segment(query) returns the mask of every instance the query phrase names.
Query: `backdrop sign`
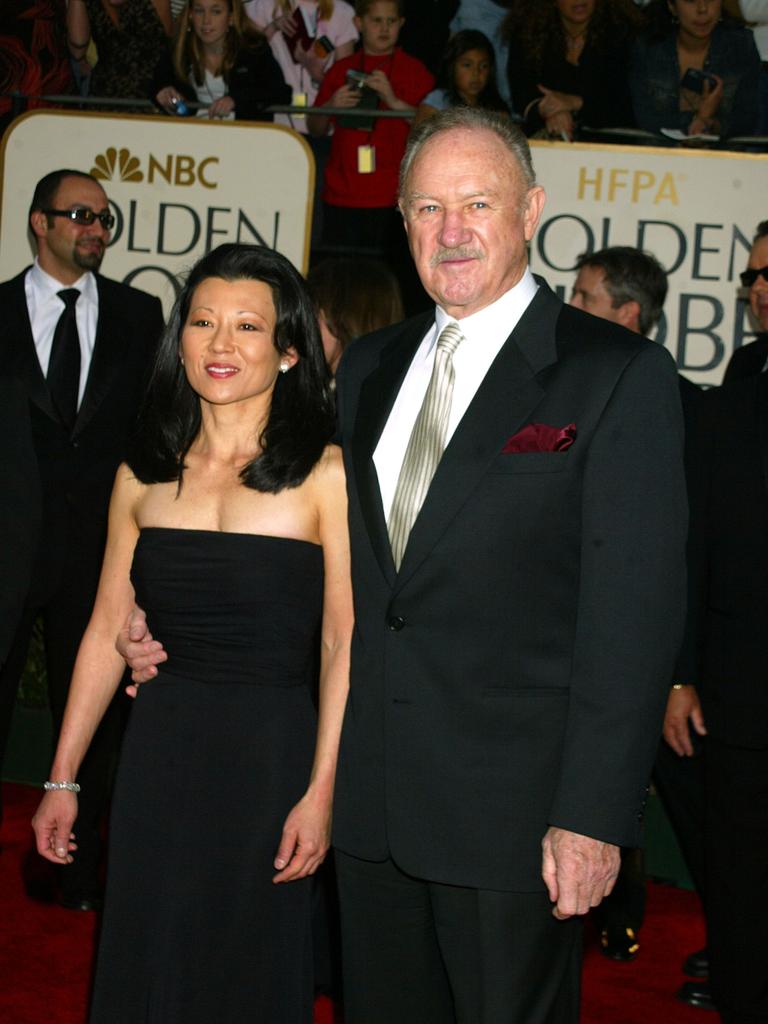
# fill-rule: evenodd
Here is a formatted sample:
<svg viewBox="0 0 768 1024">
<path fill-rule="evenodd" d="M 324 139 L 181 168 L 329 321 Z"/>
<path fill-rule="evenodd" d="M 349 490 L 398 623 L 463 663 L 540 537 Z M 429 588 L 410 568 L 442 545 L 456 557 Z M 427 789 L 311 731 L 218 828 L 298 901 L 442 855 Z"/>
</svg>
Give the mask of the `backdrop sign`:
<svg viewBox="0 0 768 1024">
<path fill-rule="evenodd" d="M 567 297 L 574 282 L 574 265 L 577 255 L 612 245 L 636 246 L 654 254 L 669 273 L 669 293 L 657 338 L 670 349 L 681 371 L 697 383 L 718 384 L 732 350 L 751 339 L 754 328 L 741 295 L 738 274 L 745 268 L 756 223 L 768 217 L 768 157 L 762 155 L 585 144 L 533 143 L 533 156 L 537 176 L 548 196 L 542 221 L 531 247 L 531 266 Z"/>
<path fill-rule="evenodd" d="M 294 132 L 276 125 L 232 122 L 222 123 L 154 117 L 85 115 L 63 112 L 35 111 L 15 120 L 2 142 L 2 202 L 0 208 L 0 280 L 14 275 L 30 262 L 34 251 L 27 238 L 27 213 L 35 182 L 50 170 L 69 167 L 91 173 L 102 182 L 116 220 L 103 266 L 105 274 L 160 296 L 167 311 L 178 289 L 178 278 L 203 254 L 224 241 L 263 244 L 281 251 L 302 273 L 307 269 L 315 165 L 307 144 Z"/>
</svg>

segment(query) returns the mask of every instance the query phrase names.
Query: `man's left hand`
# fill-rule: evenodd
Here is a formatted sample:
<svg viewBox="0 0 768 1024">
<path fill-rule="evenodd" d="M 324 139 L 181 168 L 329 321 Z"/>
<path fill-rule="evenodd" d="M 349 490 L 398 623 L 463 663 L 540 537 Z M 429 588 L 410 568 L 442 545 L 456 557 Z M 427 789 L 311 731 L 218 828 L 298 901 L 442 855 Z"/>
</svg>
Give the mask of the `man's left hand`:
<svg viewBox="0 0 768 1024">
<path fill-rule="evenodd" d="M 564 920 L 575 915 L 583 915 L 596 906 L 612 891 L 620 866 L 620 847 L 593 838 L 551 826 L 542 841 L 542 876 L 554 905 L 552 913 L 557 919 Z"/>
</svg>

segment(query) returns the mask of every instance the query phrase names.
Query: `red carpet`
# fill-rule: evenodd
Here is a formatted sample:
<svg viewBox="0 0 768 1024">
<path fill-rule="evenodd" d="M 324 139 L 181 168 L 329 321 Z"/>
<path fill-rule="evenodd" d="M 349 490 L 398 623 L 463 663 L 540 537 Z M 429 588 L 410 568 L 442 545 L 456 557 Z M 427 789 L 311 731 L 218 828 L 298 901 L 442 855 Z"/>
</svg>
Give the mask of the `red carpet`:
<svg viewBox="0 0 768 1024">
<path fill-rule="evenodd" d="M 34 853 L 29 822 L 39 798 L 39 791 L 15 784 L 3 784 L 4 818 L 0 859 L 0 1023 L 5 1024 L 84 1024 L 96 925 L 93 914 L 76 913 L 30 899 L 24 890 L 22 867 L 27 884 L 42 892 L 51 885 L 48 864 Z M 717 1015 L 683 1006 L 673 998 L 683 979 L 679 967 L 686 954 L 703 946 L 703 925 L 695 896 L 682 890 L 651 884 L 640 952 L 633 964 L 614 964 L 598 953 L 590 930 L 585 966 L 582 1024 L 717 1024 Z M 315 1011 L 315 1024 L 333 1024 L 332 1007 L 326 999 L 319 999 Z"/>
</svg>

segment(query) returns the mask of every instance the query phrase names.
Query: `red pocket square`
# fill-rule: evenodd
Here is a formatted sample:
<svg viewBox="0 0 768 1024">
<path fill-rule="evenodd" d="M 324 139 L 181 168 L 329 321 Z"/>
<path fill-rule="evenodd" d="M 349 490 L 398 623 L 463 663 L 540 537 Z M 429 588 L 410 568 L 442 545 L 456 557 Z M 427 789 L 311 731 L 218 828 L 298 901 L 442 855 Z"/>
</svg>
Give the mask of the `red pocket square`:
<svg viewBox="0 0 768 1024">
<path fill-rule="evenodd" d="M 555 427 L 542 423 L 530 423 L 507 440 L 502 450 L 503 453 L 558 452 L 566 451 L 574 442 L 577 434 L 575 423 L 571 423 L 562 428 Z"/>
</svg>

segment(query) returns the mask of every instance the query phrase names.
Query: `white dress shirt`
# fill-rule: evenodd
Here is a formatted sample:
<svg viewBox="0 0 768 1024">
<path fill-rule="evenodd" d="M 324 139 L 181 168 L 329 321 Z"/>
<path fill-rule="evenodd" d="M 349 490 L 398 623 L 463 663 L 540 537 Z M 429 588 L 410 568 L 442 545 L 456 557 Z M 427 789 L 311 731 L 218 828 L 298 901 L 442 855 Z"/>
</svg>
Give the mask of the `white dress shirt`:
<svg viewBox="0 0 768 1024">
<path fill-rule="evenodd" d="M 434 363 L 437 337 L 448 323 L 456 321 L 464 337 L 453 358 L 455 378 L 451 409 L 446 437 L 446 447 L 495 358 L 532 300 L 539 286 L 527 268 L 520 281 L 493 303 L 472 315 L 457 321 L 437 305 L 435 320 L 418 347 L 397 396 L 373 456 L 378 478 L 385 517 L 388 521 L 392 502 L 408 442 L 427 390 Z"/>
<path fill-rule="evenodd" d="M 24 281 L 27 306 L 35 347 L 43 375 L 47 377 L 54 331 L 65 305 L 56 293 L 68 287 L 75 288 L 80 291 L 76 306 L 76 320 L 81 351 L 80 378 L 78 393 L 78 409 L 84 394 L 95 343 L 98 315 L 98 291 L 94 275 L 88 270 L 73 285 L 64 285 L 43 270 L 36 258 L 34 264 L 27 273 Z"/>
</svg>

